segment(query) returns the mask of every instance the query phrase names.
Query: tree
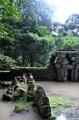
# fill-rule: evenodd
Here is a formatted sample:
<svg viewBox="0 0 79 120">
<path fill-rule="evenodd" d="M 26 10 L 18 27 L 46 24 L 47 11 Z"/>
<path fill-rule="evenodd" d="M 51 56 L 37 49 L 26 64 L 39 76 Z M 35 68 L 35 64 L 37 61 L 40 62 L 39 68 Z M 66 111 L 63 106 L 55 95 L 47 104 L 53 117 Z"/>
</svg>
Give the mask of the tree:
<svg viewBox="0 0 79 120">
<path fill-rule="evenodd" d="M 48 28 L 46 27 L 48 26 L 41 26 L 37 25 L 34 32 L 38 34 L 40 37 L 44 37 L 49 34 L 50 34 L 50 32 Z"/>
<path fill-rule="evenodd" d="M 6 56 L 10 57 L 16 60 L 17 61 L 19 66 L 45 66 L 48 58 L 48 54 L 51 49 L 52 37 L 52 36 L 48 28 L 50 25 L 48 24 L 51 24 L 51 17 L 50 17 L 47 15 L 46 16 L 46 9 L 48 14 L 49 10 L 50 12 L 48 5 L 45 3 L 44 5 L 44 1 L 40 2 L 39 0 L 5 0 L 1 0 L 1 16 L 0 33 L 0 51 L 1 55 L 2 53 Z M 42 19 L 42 21 L 40 21 L 40 20 L 40 15 Z M 45 9 L 41 8 L 43 5 Z M 41 6 L 38 6 L 39 2 Z M 43 15 L 42 13 L 43 11 Z M 50 20 L 48 20 L 49 18 Z"/>
<path fill-rule="evenodd" d="M 42 0 L 28 0 L 22 4 L 22 8 L 23 18 L 25 18 L 25 21 L 26 19 L 28 21 L 29 19 L 29 23 L 33 21 L 34 26 L 36 24 L 37 26 L 37 24 L 42 26 L 46 26 L 50 27 L 52 23 L 53 14 L 54 10 L 54 6 L 50 7 L 50 4 L 49 6 L 45 0 L 40 1 Z M 26 18 L 27 17 L 27 19 Z"/>
<path fill-rule="evenodd" d="M 67 20 L 66 19 L 66 24 L 70 24 L 77 25 L 79 24 L 79 14 L 72 14 L 72 16 L 71 14 Z"/>
<path fill-rule="evenodd" d="M 12 67 L 16 67 L 17 63 L 15 60 L 10 57 L 3 55 L 5 54 L 0 54 L 0 70 L 8 70 L 12 68 Z"/>
<path fill-rule="evenodd" d="M 47 59 L 47 56 L 49 48 L 49 44 L 45 37 L 40 37 L 36 34 L 30 33 L 26 33 L 28 34 L 23 34 L 23 35 L 18 37 L 16 42 L 17 42 L 15 46 L 16 46 L 16 50 L 18 54 L 17 56 L 19 59 L 19 56 L 22 56 L 21 61 L 21 65 L 25 65 L 34 66 L 39 63 L 42 67 L 42 65 L 47 65 L 45 64 L 45 60 Z"/>
<path fill-rule="evenodd" d="M 63 37 L 63 42 L 64 40 L 62 47 L 64 50 L 74 50 L 77 49 L 75 50 L 79 49 L 78 46 L 79 48 L 79 41 L 78 43 L 79 39 L 78 37 L 75 37 L 71 34 L 67 35 L 69 36 Z"/>
<path fill-rule="evenodd" d="M 48 26 L 49 28 L 52 24 L 53 13 L 55 8 L 52 4 L 52 8 L 49 4 L 47 4 L 46 0 L 41 0 L 43 1 L 39 0 L 35 0 L 37 1 L 36 4 L 37 12 L 37 16 L 38 24 L 41 25 Z"/>
<path fill-rule="evenodd" d="M 16 20 L 16 22 L 20 20 L 21 19 L 21 15 L 19 10 L 17 6 L 16 7 L 16 2 L 17 0 L 16 1 L 12 0 L 0 0 L 0 9 L 1 7 L 0 11 L 1 15 L 0 13 L 1 17 L 2 20 L 7 20 L 15 22 Z"/>
</svg>

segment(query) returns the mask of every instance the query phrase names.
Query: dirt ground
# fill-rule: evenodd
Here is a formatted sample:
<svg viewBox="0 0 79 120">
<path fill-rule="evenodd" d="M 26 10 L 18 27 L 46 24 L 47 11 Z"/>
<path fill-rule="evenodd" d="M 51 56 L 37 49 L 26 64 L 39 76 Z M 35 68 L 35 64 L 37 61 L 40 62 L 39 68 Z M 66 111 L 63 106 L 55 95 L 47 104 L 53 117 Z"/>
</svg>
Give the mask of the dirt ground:
<svg viewBox="0 0 79 120">
<path fill-rule="evenodd" d="M 31 109 L 33 108 L 27 108 L 28 110 L 28 112 L 16 113 L 13 112 L 13 110 L 15 106 L 15 105 L 9 102 L 10 103 L 5 102 L 1 102 L 0 100 L 0 120 L 42 120 L 42 118 L 36 113 L 38 112 L 35 112 Z"/>
<path fill-rule="evenodd" d="M 42 82 L 36 83 L 42 86 L 45 90 L 48 96 L 49 95 L 55 94 L 58 95 L 62 95 L 74 98 L 79 98 L 79 83 L 73 82 L 49 82 L 45 81 L 47 82 Z"/>
<path fill-rule="evenodd" d="M 5 102 L 0 100 L 0 120 L 42 120 L 42 119 L 39 114 L 30 107 L 31 108 L 25 108 L 28 109 L 24 112 L 20 113 L 14 113 L 13 110 L 15 107 L 15 103 L 9 102 Z M 6 90 L 7 89 L 0 89 L 0 98 L 2 95 Z M 26 112 L 27 111 L 29 112 Z"/>
<path fill-rule="evenodd" d="M 56 82 L 37 82 L 36 84 L 43 86 L 44 90 L 45 89 L 47 96 L 54 95 L 59 95 L 64 96 L 70 98 L 71 101 L 73 101 L 74 105 L 71 109 L 62 109 L 58 111 L 57 116 L 60 116 L 60 118 L 55 119 L 58 120 L 79 120 L 79 83 L 65 82 L 60 82 L 62 83 Z M 13 109 L 15 105 L 11 103 L 1 102 L 0 100 L 0 120 L 42 120 L 42 118 L 35 112 L 31 109 L 29 109 L 29 112 L 20 114 L 17 114 L 13 113 Z M 2 93 L 1 89 L 0 92 L 1 93 Z M 61 116 L 63 115 L 64 117 Z"/>
<path fill-rule="evenodd" d="M 76 82 L 72 83 L 74 82 L 39 82 L 39 86 L 40 84 L 45 90 L 48 96 L 53 95 L 58 95 L 67 97 L 72 101 L 73 105 L 71 108 L 61 109 L 58 111 L 57 116 L 58 116 L 56 120 L 79 120 L 79 83 L 74 83 Z"/>
</svg>

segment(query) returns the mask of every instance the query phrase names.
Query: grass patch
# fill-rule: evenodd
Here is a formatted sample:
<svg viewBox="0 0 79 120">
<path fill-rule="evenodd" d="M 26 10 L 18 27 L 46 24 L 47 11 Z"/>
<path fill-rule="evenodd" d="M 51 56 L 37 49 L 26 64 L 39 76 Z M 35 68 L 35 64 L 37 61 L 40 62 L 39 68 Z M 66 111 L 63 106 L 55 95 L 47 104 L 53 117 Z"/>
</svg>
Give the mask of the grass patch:
<svg viewBox="0 0 79 120">
<path fill-rule="evenodd" d="M 28 85 L 22 82 L 21 84 L 20 82 L 20 85 L 19 84 L 18 82 L 19 87 L 20 86 L 23 88 L 27 91 L 22 95 L 20 95 L 17 91 L 13 92 L 12 101 L 15 102 L 16 106 L 15 104 L 14 112 L 17 112 L 18 113 L 22 111 L 27 107 L 29 108 L 30 106 L 31 108 L 33 103 L 32 102 L 28 102 L 27 97 L 28 99 L 27 92 Z M 31 95 L 31 93 L 28 94 Z"/>
<path fill-rule="evenodd" d="M 50 116 L 49 120 L 56 120 L 56 115 L 53 113 L 51 113 L 51 118 Z"/>
<path fill-rule="evenodd" d="M 19 105 L 16 105 L 14 109 L 14 112 L 19 113 L 23 111 L 24 109 L 24 107 Z"/>
<path fill-rule="evenodd" d="M 51 108 L 56 109 L 61 108 L 59 107 L 68 108 L 72 106 L 72 105 L 71 101 L 67 98 L 59 96 L 50 96 L 49 99 L 49 101 Z"/>
<path fill-rule="evenodd" d="M 69 98 L 64 97 L 60 96 L 50 96 L 49 99 L 49 101 L 51 109 L 51 116 L 49 120 L 56 120 L 56 112 L 61 108 L 68 108 L 72 107 L 72 103 Z"/>
<path fill-rule="evenodd" d="M 20 97 L 18 101 L 16 101 L 16 106 L 15 104 L 14 112 L 18 113 L 22 112 L 26 107 L 30 108 L 28 107 L 32 107 L 32 102 L 28 102 L 27 99 L 26 95 L 22 96 L 21 99 Z"/>
<path fill-rule="evenodd" d="M 17 102 L 21 104 L 23 106 L 27 107 L 31 107 L 32 106 L 32 102 L 28 102 L 27 100 L 27 96 L 25 95 L 20 98 L 19 99 Z"/>
</svg>

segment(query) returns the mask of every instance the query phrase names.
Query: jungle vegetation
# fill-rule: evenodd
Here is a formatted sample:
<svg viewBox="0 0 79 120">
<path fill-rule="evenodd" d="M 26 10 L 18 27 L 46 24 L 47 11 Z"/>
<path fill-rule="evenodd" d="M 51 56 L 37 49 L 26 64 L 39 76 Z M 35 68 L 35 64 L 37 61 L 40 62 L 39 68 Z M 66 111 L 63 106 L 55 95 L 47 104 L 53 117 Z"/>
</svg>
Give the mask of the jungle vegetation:
<svg viewBox="0 0 79 120">
<path fill-rule="evenodd" d="M 55 52 L 57 50 L 75 50 L 73 49 L 79 50 L 79 37 L 74 35 L 70 33 L 66 35 L 60 34 L 57 36 L 52 35 L 52 29 L 51 31 L 53 14 L 55 8 L 52 5 L 52 9 L 45 1 L 45 0 L 4 0 L 0 0 L 0 70 L 11 69 L 9 68 L 17 66 L 34 67 L 32 66 L 38 67 L 47 66 L 51 55 L 51 53 Z M 74 26 L 75 26 L 76 21 L 72 25 L 72 19 L 70 24 L 67 24 L 70 18 L 69 17 L 64 26 L 64 29 L 68 29 L 73 27 Z"/>
</svg>

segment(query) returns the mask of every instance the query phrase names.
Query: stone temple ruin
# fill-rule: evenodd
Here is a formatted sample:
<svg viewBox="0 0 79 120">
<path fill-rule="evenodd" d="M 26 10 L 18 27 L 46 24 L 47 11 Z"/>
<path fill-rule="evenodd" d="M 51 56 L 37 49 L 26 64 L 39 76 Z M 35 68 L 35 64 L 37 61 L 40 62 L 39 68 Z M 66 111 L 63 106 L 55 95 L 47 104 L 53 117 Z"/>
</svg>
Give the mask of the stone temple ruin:
<svg viewBox="0 0 79 120">
<path fill-rule="evenodd" d="M 1 71 L 0 74 L 0 80 L 1 80 L 0 84 L 4 81 L 10 81 L 14 79 L 15 77 L 19 76 L 23 76 L 24 73 L 29 74 L 27 73 L 32 73 L 35 80 L 38 81 L 59 81 L 57 82 L 70 81 L 79 82 L 79 56 L 78 51 L 58 51 L 54 53 L 51 56 L 49 64 L 47 67 L 24 67 L 14 68 L 9 71 Z"/>
<path fill-rule="evenodd" d="M 50 67 L 51 65 L 54 70 L 56 72 L 54 73 L 55 75 L 55 80 L 58 81 L 79 81 L 79 63 L 78 52 L 76 51 L 59 51 L 54 54 L 52 54 L 50 61 Z"/>
</svg>

